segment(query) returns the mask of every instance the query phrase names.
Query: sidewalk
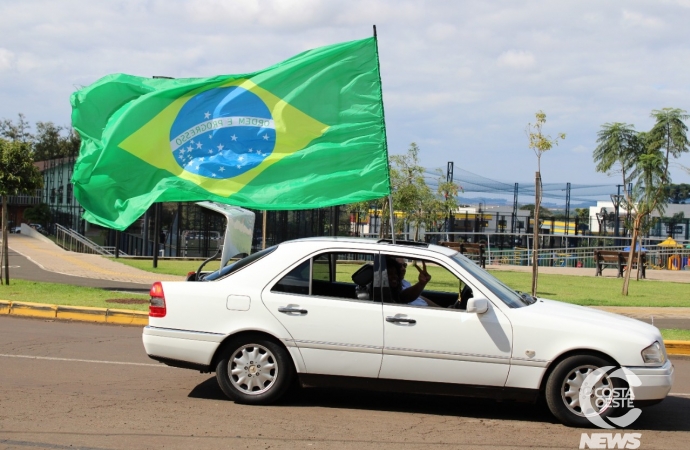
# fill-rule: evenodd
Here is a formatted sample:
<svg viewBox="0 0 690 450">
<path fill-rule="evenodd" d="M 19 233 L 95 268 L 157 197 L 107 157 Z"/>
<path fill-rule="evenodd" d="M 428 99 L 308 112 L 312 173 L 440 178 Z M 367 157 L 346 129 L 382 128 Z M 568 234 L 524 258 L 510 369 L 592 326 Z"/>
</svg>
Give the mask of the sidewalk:
<svg viewBox="0 0 690 450">
<path fill-rule="evenodd" d="M 9 234 L 8 245 L 11 250 L 22 255 L 43 269 L 52 272 L 70 276 L 150 285 L 156 281 L 182 281 L 184 277 L 152 273 L 124 265 L 99 255 L 71 252 L 64 250 L 48 239 L 39 239 L 20 234 Z"/>
</svg>

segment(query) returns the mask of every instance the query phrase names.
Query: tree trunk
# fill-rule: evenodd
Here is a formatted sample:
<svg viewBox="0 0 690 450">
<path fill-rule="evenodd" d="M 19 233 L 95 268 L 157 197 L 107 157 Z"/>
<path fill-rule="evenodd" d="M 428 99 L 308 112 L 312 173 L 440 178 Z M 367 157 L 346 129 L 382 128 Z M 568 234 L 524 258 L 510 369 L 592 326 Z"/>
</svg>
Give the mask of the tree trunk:
<svg viewBox="0 0 690 450">
<path fill-rule="evenodd" d="M 379 238 L 381 239 L 385 238 L 386 233 L 388 226 L 387 210 L 388 208 L 388 199 L 387 197 L 382 200 L 380 225 L 379 230 Z"/>
<path fill-rule="evenodd" d="M 638 214 L 634 220 L 632 238 L 630 250 L 628 258 L 627 267 L 624 276 L 624 281 L 622 290 L 622 294 L 626 296 L 628 295 L 628 290 L 629 284 L 630 274 L 632 270 L 632 265 L 638 237 L 641 223 L 642 216 Z"/>
<path fill-rule="evenodd" d="M 534 216 L 533 239 L 532 268 L 532 290 L 531 294 L 536 297 L 538 282 L 538 261 L 539 239 L 539 213 L 541 197 L 541 178 L 540 173 L 538 170 L 535 174 L 535 201 Z"/>
<path fill-rule="evenodd" d="M 2 259 L 3 259 L 0 263 L 4 265 L 5 284 L 8 285 L 10 284 L 9 268 L 8 245 L 8 213 L 7 196 L 3 194 L 2 199 L 2 227 L 3 239 L 2 248 L 3 246 Z M 2 282 L 2 278 L 0 278 L 0 285 Z"/>
</svg>

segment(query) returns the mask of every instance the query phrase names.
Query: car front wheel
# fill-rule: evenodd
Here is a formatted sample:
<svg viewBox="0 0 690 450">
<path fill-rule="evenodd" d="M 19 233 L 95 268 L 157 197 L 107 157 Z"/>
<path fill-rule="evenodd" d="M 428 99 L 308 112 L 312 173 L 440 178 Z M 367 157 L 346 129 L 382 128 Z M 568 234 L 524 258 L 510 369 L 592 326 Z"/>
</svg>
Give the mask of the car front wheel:
<svg viewBox="0 0 690 450">
<path fill-rule="evenodd" d="M 613 367 L 611 363 L 602 358 L 590 355 L 575 355 L 565 359 L 558 364 L 548 378 L 545 390 L 545 396 L 548 407 L 554 416 L 566 425 L 578 427 L 593 427 L 615 411 L 614 388 L 621 387 L 621 380 L 610 376 L 611 370 L 607 371 L 599 376 L 593 372 L 605 367 Z"/>
<path fill-rule="evenodd" d="M 271 340 L 260 337 L 242 337 L 229 342 L 216 367 L 216 375 L 219 385 L 224 393 L 231 399 L 239 403 L 254 404 L 267 404 L 277 401 L 289 387 L 294 371 L 291 359 L 283 347 Z"/>
</svg>

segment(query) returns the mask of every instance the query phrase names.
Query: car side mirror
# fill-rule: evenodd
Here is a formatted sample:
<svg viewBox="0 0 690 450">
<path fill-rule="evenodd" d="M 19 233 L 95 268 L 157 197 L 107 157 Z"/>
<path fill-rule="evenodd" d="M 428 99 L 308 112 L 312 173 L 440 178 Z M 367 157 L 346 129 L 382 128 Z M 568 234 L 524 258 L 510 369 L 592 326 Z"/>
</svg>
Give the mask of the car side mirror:
<svg viewBox="0 0 690 450">
<path fill-rule="evenodd" d="M 468 301 L 466 311 L 470 313 L 482 314 L 488 312 L 488 300 L 485 298 L 470 298 Z"/>
</svg>

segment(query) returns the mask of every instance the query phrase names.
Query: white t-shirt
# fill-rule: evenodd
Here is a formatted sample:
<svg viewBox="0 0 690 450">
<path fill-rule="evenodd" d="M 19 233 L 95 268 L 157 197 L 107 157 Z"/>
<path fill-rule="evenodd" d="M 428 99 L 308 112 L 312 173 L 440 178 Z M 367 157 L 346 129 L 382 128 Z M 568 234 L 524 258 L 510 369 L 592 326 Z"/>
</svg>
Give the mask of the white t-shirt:
<svg viewBox="0 0 690 450">
<path fill-rule="evenodd" d="M 419 297 L 413 301 L 408 303 L 409 305 L 422 306 L 428 306 L 428 304 L 420 297 Z M 401 283 L 402 286 L 402 290 L 408 289 L 412 286 L 410 282 L 406 280 L 403 279 Z"/>
</svg>

